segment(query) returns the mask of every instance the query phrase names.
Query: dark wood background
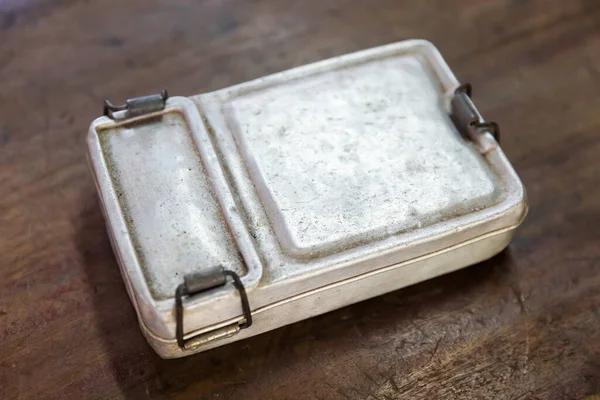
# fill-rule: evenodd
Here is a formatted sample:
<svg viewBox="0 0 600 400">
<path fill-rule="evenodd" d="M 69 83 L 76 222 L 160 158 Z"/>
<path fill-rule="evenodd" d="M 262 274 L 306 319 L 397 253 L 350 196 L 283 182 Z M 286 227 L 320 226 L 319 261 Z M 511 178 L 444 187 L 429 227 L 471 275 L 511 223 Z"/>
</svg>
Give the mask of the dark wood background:
<svg viewBox="0 0 600 400">
<path fill-rule="evenodd" d="M 327 399 L 580 398 L 600 393 L 600 1 L 526 0 L 335 1 L 331 0 L 191 1 L 109 0 L 0 0 L 0 399 L 124 398 Z M 84 154 L 84 136 L 91 120 L 100 114 L 102 99 L 122 100 L 168 88 L 173 95 L 191 95 L 220 88 L 321 59 L 416 36 L 430 40 L 437 45 L 459 78 L 474 83 L 476 104 L 487 118 L 498 120 L 503 130 L 503 148 L 527 186 L 531 212 L 507 252 L 489 261 L 458 272 L 240 342 L 181 360 L 160 360 L 142 337 L 111 251 Z"/>
</svg>

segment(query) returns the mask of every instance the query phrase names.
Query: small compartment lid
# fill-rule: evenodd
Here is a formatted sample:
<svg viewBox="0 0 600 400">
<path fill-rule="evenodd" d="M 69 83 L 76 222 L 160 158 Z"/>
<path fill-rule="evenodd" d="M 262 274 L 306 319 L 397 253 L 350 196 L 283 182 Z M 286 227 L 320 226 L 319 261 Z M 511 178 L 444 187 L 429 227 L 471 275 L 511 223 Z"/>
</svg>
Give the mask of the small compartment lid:
<svg viewBox="0 0 600 400">
<path fill-rule="evenodd" d="M 114 113 L 115 120 L 103 116 L 93 123 L 88 139 L 91 160 L 106 214 L 110 235 L 132 299 L 144 321 L 153 333 L 167 337 L 172 335 L 173 306 L 177 287 L 191 274 L 210 274 L 216 266 L 236 273 L 247 287 L 253 287 L 261 275 L 260 264 L 241 222 L 204 126 L 194 103 L 183 97 L 172 97 L 167 100 L 163 109 L 123 118 L 123 111 Z M 210 304 L 204 310 L 219 320 L 219 311 L 235 289 L 223 287 L 211 293 L 212 303 L 217 311 L 212 310 Z M 200 296 L 187 304 L 191 309 L 205 300 Z M 239 308 L 239 301 L 231 300 L 231 308 Z"/>
<path fill-rule="evenodd" d="M 98 133 L 106 162 L 125 220 L 153 298 L 160 300 L 173 297 L 176 289 L 185 275 L 201 271 L 217 264 L 236 272 L 241 276 L 246 275 L 246 268 L 215 196 L 184 114 L 176 111 L 171 111 L 145 121 L 128 122 L 104 128 Z"/>
</svg>

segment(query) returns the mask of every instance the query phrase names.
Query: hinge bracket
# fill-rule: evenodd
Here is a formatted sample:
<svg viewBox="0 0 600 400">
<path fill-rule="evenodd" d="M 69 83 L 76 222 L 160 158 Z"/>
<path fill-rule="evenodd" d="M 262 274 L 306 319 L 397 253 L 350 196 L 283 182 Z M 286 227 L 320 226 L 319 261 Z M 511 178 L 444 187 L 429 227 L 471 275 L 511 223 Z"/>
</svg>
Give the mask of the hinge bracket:
<svg viewBox="0 0 600 400">
<path fill-rule="evenodd" d="M 480 116 L 471 99 L 472 88 L 470 83 L 460 85 L 455 91 L 454 96 L 451 101 L 451 116 L 455 124 L 463 135 L 470 136 L 470 131 L 474 129 L 476 131 L 486 131 L 490 132 L 498 143 L 500 142 L 500 130 L 498 124 L 492 121 L 482 121 Z"/>
<path fill-rule="evenodd" d="M 219 266 L 200 272 L 187 275 L 184 278 L 184 282 L 177 287 L 175 295 L 176 309 L 176 337 L 179 347 L 185 350 L 193 349 L 207 342 L 224 337 L 228 337 L 252 325 L 252 315 L 247 295 L 243 284 L 239 276 L 234 272 Z M 227 284 L 227 277 L 231 278 L 233 284 L 238 291 L 240 295 L 244 319 L 238 322 L 198 336 L 188 339 L 184 339 L 183 312 L 184 314 L 183 301 L 183 296 L 192 296 Z"/>
<path fill-rule="evenodd" d="M 119 105 L 115 105 L 107 100 L 104 101 L 103 112 L 104 115 L 112 119 L 127 119 L 153 112 L 164 110 L 168 96 L 167 90 L 162 90 L 161 93 L 137 97 L 136 98 L 128 99 L 125 104 Z M 124 115 L 120 112 L 124 110 Z"/>
</svg>

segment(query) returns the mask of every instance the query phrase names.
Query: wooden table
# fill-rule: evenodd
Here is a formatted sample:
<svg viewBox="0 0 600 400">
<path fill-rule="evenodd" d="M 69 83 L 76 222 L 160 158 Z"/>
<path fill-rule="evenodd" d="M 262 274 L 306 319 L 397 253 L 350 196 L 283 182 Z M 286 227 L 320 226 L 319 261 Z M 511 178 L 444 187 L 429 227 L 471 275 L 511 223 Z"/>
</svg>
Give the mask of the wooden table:
<svg viewBox="0 0 600 400">
<path fill-rule="evenodd" d="M 329 0 L 192 1 L 0 0 L 0 399 L 85 398 L 190 398 L 292 399 L 571 398 L 600 394 L 600 1 L 526 0 L 337 1 Z M 189 95 L 213 90 L 325 58 L 416 36 L 429 39 L 438 46 L 460 79 L 474 83 L 474 99 L 484 115 L 501 123 L 504 149 L 529 190 L 530 214 L 507 252 L 479 265 L 247 340 L 184 359 L 164 361 L 154 354 L 141 334 L 109 244 L 93 184 L 84 159 L 84 135 L 91 120 L 100 114 L 102 99 L 119 100 L 168 88 L 172 94 Z"/>
</svg>

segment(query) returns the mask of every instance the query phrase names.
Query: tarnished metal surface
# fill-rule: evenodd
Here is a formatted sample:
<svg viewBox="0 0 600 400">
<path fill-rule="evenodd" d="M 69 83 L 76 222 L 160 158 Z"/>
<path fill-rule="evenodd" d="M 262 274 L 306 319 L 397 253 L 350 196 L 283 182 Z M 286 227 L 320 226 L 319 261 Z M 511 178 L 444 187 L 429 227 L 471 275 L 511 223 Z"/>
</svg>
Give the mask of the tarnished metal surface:
<svg viewBox="0 0 600 400">
<path fill-rule="evenodd" d="M 227 103 L 227 118 L 263 204 L 286 253 L 295 256 L 324 255 L 421 227 L 487 207 L 496 201 L 500 185 L 478 154 L 457 135 L 444 107 L 437 82 L 419 57 L 408 55 L 327 72 L 283 85 L 270 87 L 233 99 Z"/>
<path fill-rule="evenodd" d="M 179 97 L 169 98 L 164 110 L 117 123 L 105 117 L 95 120 L 88 137 L 91 161 L 128 291 L 140 316 L 141 327 L 153 347 L 164 357 L 178 357 L 218 345 L 204 340 L 226 337 L 240 322 L 250 327 L 230 340 L 249 336 L 478 262 L 502 250 L 527 211 L 523 186 L 492 136 L 483 131 L 468 141 L 460 136 L 449 116 L 451 100 L 458 83 L 433 45 L 422 41 L 407 41 L 328 60 L 188 99 Z M 183 286 L 184 276 L 220 265 L 235 272 L 234 283 L 204 290 L 183 300 L 180 289 L 176 308 L 175 289 Z M 472 118 L 484 121 L 473 106 Z M 213 287 L 209 281 L 198 283 L 197 287 Z M 196 343 L 191 348 L 183 344 L 185 339 Z"/>
<path fill-rule="evenodd" d="M 127 125 L 102 131 L 99 135 L 107 164 L 137 253 L 153 296 L 158 299 L 172 298 L 176 288 L 182 281 L 185 275 L 216 266 L 222 265 L 243 275 L 245 268 L 218 204 L 214 197 L 185 119 L 178 113 L 167 113 L 161 118 L 140 124 Z"/>
</svg>

